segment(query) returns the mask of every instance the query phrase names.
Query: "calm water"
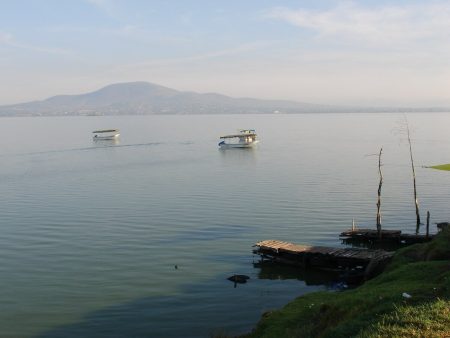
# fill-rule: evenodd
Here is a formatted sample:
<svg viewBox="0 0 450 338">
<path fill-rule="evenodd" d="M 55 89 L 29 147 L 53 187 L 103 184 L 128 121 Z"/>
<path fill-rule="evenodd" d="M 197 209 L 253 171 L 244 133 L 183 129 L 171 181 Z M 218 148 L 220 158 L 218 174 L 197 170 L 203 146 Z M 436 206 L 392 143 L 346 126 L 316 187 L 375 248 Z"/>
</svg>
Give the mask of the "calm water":
<svg viewBox="0 0 450 338">
<path fill-rule="evenodd" d="M 323 115 L 91 117 L 43 118 L 0 118 L 0 335 L 11 337 L 207 337 L 213 333 L 241 333 L 250 330 L 265 311 L 280 307 L 296 296 L 326 287 L 314 278 L 261 270 L 253 265 L 252 246 L 258 240 L 275 239 L 322 245 L 340 245 L 337 234 L 350 226 L 353 217 L 360 226 L 374 226 L 378 182 L 376 157 L 367 155 L 377 153 L 382 145 L 385 179 L 382 192 L 383 226 L 414 232 L 415 223 L 409 155 L 405 137 L 397 133 L 402 114 L 329 114 Z M 430 209 L 433 222 L 450 220 L 448 206 L 450 173 L 426 169 L 421 166 L 450 162 L 450 144 L 447 139 L 450 114 L 408 114 L 412 132 L 422 219 Z M 217 136 L 240 128 L 256 128 L 262 141 L 256 150 L 217 150 Z M 120 143 L 93 143 L 90 131 L 100 128 L 121 128 Z M 225 278 L 236 273 L 250 275 L 250 282 L 236 288 Z"/>
</svg>

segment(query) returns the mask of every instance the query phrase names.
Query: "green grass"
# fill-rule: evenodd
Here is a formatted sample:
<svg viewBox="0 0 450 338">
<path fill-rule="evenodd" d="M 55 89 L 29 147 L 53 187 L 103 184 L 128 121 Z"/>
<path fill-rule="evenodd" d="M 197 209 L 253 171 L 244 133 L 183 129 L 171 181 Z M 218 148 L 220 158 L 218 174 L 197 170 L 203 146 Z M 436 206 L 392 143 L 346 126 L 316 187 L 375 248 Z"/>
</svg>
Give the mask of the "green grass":
<svg viewBox="0 0 450 338">
<path fill-rule="evenodd" d="M 408 337 L 450 337 L 450 229 L 447 229 L 429 243 L 411 246 L 398 251 L 385 272 L 356 289 L 340 292 L 321 292 L 309 294 L 298 298 L 287 305 L 283 309 L 266 313 L 252 333 L 242 336 L 247 338 L 260 337 Z M 402 297 L 403 292 L 410 294 L 411 298 Z"/>
<path fill-rule="evenodd" d="M 434 169 L 443 170 L 450 171 L 450 164 L 445 164 L 441 165 L 432 166 L 430 167 Z"/>
<path fill-rule="evenodd" d="M 358 336 L 362 338 L 391 337 L 448 337 L 449 331 L 448 321 L 450 317 L 449 304 L 445 300 L 438 299 L 438 300 L 415 306 L 401 306 L 397 308 L 392 312 L 383 316 L 376 324 L 370 326 L 366 329 L 362 330 Z"/>
</svg>

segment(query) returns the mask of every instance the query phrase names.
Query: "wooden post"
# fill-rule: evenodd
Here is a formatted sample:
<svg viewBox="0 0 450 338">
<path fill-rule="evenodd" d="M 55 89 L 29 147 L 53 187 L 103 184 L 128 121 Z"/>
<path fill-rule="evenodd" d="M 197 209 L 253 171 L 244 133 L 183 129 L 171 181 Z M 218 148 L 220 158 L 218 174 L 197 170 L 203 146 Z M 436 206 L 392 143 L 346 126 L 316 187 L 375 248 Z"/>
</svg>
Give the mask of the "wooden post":
<svg viewBox="0 0 450 338">
<path fill-rule="evenodd" d="M 418 201 L 417 194 L 416 183 L 416 179 L 414 163 L 412 151 L 412 147 L 411 143 L 409 125 L 405 115 L 406 127 L 407 135 L 409 146 L 411 164 L 413 177 L 414 197 L 416 213 L 416 234 L 418 234 L 420 226 L 420 218 Z"/>
<path fill-rule="evenodd" d="M 356 231 L 355 230 L 355 221 L 353 217 L 352 222 L 352 232 Z"/>
<path fill-rule="evenodd" d="M 427 218 L 426 233 L 426 237 L 428 240 L 429 236 L 429 231 L 430 217 L 430 213 L 431 212 L 427 211 Z"/>
<path fill-rule="evenodd" d="M 380 180 L 379 183 L 378 192 L 377 211 L 376 223 L 378 235 L 378 237 L 380 240 L 382 235 L 381 228 L 381 189 L 383 181 L 383 177 L 381 167 L 381 161 L 382 149 L 381 147 L 378 157 L 379 157 L 378 166 Z"/>
</svg>

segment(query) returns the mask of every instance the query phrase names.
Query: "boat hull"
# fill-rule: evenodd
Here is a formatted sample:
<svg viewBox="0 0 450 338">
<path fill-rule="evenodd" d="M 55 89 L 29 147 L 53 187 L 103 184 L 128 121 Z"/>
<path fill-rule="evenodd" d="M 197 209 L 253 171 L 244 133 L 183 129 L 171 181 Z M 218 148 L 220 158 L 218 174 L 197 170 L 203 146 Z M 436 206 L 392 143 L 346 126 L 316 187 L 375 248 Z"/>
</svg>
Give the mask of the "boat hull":
<svg viewBox="0 0 450 338">
<path fill-rule="evenodd" d="M 254 141 L 256 142 L 246 143 L 220 143 L 219 145 L 220 149 L 224 149 L 241 148 L 251 148 L 255 147 L 258 142 L 259 141 Z"/>
<path fill-rule="evenodd" d="M 114 134 L 116 135 L 100 136 L 97 135 L 93 137 L 93 140 L 99 141 L 106 140 L 115 140 L 119 138 L 120 134 Z"/>
</svg>

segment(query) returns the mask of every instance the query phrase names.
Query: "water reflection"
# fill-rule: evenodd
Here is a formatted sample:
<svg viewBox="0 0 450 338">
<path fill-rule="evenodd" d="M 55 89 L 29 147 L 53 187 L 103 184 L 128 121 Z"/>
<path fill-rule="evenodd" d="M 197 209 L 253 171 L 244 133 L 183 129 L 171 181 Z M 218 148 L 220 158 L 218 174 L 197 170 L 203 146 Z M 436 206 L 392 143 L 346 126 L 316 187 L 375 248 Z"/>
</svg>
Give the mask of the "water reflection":
<svg viewBox="0 0 450 338">
<path fill-rule="evenodd" d="M 254 148 L 234 148 L 226 149 L 218 148 L 218 152 L 220 155 L 221 160 L 225 161 L 230 164 L 243 163 L 253 163 L 256 161 L 258 149 Z"/>
<path fill-rule="evenodd" d="M 120 139 L 118 138 L 109 139 L 105 139 L 93 138 L 93 143 L 95 147 L 107 147 L 109 146 L 120 145 Z"/>
<path fill-rule="evenodd" d="M 311 286 L 323 285 L 327 287 L 327 289 L 345 289 L 351 286 L 358 286 L 362 281 L 362 276 L 358 273 L 351 271 L 333 271 L 313 269 L 307 269 L 274 263 L 265 261 L 266 262 L 261 262 L 253 263 L 255 269 L 259 269 L 258 276 L 259 279 L 280 280 L 296 279 L 300 281 L 304 281 L 306 285 Z"/>
<path fill-rule="evenodd" d="M 363 241 L 359 239 L 349 238 L 342 238 L 342 243 L 346 245 L 356 248 L 380 249 L 391 251 L 397 250 L 401 246 L 398 243 L 390 241 L 389 242 L 385 241 L 380 242 L 370 241 Z"/>
<path fill-rule="evenodd" d="M 1 170 L 0 221 L 1 226 L 0 255 L 2 302 L 0 325 L 3 336 L 35 336 L 43 331 L 54 337 L 118 336 L 206 337 L 210 328 L 223 327 L 244 332 L 251 329 L 264 311 L 282 306 L 297 296 L 325 288 L 314 284 L 332 285 L 334 278 L 322 278 L 328 273 L 285 268 L 269 269 L 250 266 L 250 247 L 256 240 L 275 238 L 329 246 L 338 245 L 337 235 L 353 217 L 361 224 L 373 222 L 374 187 L 378 182 L 374 166 L 363 156 L 383 143 L 387 150 L 385 160 L 388 181 L 382 192 L 390 202 L 383 204 L 386 227 L 414 230 L 415 212 L 409 200 L 411 185 L 406 150 L 391 133 L 392 116 L 388 114 L 305 114 L 284 116 L 150 116 L 47 118 L 4 118 L 0 124 L 2 166 Z M 415 151 L 421 164 L 436 163 L 450 151 L 445 132 L 450 115 L 412 114 L 410 122 L 419 126 Z M 432 212 L 434 219 L 448 219 L 448 191 L 450 176 L 437 171 L 416 168 L 420 183 L 421 205 Z M 264 130 L 264 141 L 255 149 L 218 150 L 215 140 L 220 131 L 235 123 L 231 119 Z M 124 132 L 120 142 L 93 142 L 90 132 L 98 125 L 118 125 Z M 226 278 L 233 273 L 246 273 L 252 279 L 236 288 Z M 51 329 L 74 323 L 52 334 Z M 32 136 L 16 138 L 17 131 Z M 184 287 L 188 281 L 196 285 Z"/>
<path fill-rule="evenodd" d="M 363 240 L 356 238 L 342 238 L 342 243 L 356 248 L 379 249 L 389 251 L 395 251 L 401 248 L 411 245 L 397 240 L 388 240 L 386 239 L 382 241 L 374 240 Z"/>
</svg>

